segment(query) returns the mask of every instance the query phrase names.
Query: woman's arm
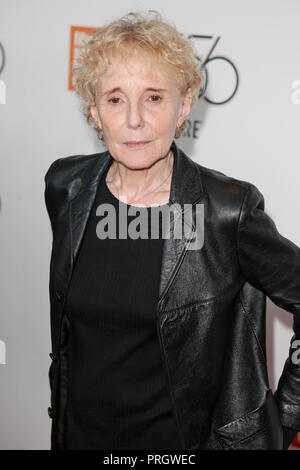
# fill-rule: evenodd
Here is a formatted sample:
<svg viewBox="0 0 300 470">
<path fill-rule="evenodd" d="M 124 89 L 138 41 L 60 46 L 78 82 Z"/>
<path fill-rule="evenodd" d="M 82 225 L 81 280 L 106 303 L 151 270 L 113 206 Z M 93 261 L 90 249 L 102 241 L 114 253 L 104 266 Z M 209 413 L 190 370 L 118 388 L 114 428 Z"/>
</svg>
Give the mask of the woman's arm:
<svg viewBox="0 0 300 470">
<path fill-rule="evenodd" d="M 52 226 L 53 228 L 53 209 L 50 198 L 49 200 L 49 178 L 52 171 L 57 167 L 59 163 L 63 158 L 59 158 L 52 162 L 47 171 L 44 177 L 45 186 L 44 193 L 44 197 L 45 203 L 50 220 Z"/>
<path fill-rule="evenodd" d="M 282 425 L 294 429 L 300 429 L 300 354 L 295 349 L 300 347 L 300 248 L 279 233 L 273 220 L 264 211 L 264 197 L 255 185 L 250 183 L 247 190 L 242 205 L 238 225 L 237 247 L 240 266 L 247 281 L 267 295 L 276 305 L 293 314 L 293 326 L 294 334 L 291 340 L 289 355 L 286 360 L 282 374 L 279 380 L 277 389 L 274 395 L 278 404 Z"/>
</svg>

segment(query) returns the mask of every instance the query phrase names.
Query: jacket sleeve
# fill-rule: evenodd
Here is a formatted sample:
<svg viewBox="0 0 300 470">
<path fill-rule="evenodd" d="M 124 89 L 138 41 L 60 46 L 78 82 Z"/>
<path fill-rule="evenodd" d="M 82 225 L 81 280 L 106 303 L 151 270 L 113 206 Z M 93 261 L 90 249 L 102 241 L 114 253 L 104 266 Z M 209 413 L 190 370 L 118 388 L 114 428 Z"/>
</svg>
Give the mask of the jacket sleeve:
<svg viewBox="0 0 300 470">
<path fill-rule="evenodd" d="M 59 158 L 52 162 L 47 171 L 44 177 L 45 186 L 44 193 L 44 199 L 47 210 L 51 224 L 53 230 L 54 212 L 53 214 L 54 205 L 52 200 L 51 199 L 51 191 L 49 191 L 49 186 L 51 179 L 51 174 L 57 167 L 62 158 Z"/>
<path fill-rule="evenodd" d="M 273 220 L 264 210 L 264 197 L 255 185 L 250 182 L 244 197 L 239 216 L 237 242 L 238 255 L 240 267 L 247 281 L 266 295 L 279 307 L 293 314 L 293 329 L 294 333 L 290 341 L 289 354 L 287 358 L 274 395 L 278 406 L 282 425 L 300 431 L 300 248 L 291 241 L 280 234 Z"/>
</svg>

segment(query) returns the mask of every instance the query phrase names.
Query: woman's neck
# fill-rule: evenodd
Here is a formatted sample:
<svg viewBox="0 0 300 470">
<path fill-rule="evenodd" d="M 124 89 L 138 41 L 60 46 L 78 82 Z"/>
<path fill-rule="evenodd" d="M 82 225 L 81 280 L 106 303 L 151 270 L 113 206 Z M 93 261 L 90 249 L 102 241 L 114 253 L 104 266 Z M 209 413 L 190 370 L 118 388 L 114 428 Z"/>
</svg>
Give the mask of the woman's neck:
<svg viewBox="0 0 300 470">
<path fill-rule="evenodd" d="M 158 161 L 149 168 L 142 170 L 133 170 L 129 169 L 121 163 L 117 161 L 113 162 L 108 171 L 106 178 L 106 182 L 111 192 L 119 199 L 129 204 L 137 201 L 136 205 L 159 205 L 167 203 L 169 199 L 170 190 L 174 160 L 173 152 L 170 150 L 166 156 Z"/>
</svg>

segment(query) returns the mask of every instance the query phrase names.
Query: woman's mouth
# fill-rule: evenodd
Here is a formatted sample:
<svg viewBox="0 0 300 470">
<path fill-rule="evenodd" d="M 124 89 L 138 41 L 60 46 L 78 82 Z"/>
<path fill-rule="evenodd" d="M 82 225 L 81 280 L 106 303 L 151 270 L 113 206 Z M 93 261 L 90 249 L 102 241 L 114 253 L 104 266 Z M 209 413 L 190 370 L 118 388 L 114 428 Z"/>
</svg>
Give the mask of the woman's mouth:
<svg viewBox="0 0 300 470">
<path fill-rule="evenodd" d="M 125 142 L 125 146 L 126 145 L 131 148 L 136 149 L 134 148 L 138 149 L 143 147 L 150 143 L 152 141 L 127 141 L 129 142 Z"/>
</svg>

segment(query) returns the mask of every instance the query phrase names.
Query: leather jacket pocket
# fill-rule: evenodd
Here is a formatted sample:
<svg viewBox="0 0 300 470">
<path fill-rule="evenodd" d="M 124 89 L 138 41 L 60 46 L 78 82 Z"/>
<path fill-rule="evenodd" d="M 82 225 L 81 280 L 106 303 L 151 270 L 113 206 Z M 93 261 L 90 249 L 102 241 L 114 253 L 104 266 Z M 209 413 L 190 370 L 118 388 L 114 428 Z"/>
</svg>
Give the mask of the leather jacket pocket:
<svg viewBox="0 0 300 470">
<path fill-rule="evenodd" d="M 234 450 L 281 450 L 283 445 L 283 439 L 282 426 L 280 422 L 278 408 L 272 390 L 268 389 L 266 392 L 266 397 L 263 404 L 242 416 L 214 430 L 215 436 L 223 449 Z"/>
</svg>

